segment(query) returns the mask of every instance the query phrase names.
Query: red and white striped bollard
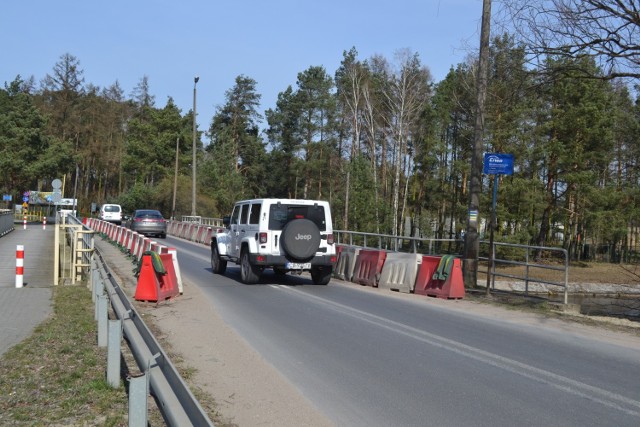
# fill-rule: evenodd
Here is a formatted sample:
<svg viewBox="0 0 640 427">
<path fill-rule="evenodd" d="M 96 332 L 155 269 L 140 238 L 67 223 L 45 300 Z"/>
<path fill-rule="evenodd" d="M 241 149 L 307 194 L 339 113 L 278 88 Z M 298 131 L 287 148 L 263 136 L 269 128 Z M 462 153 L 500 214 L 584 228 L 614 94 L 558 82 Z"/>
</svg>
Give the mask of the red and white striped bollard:
<svg viewBox="0 0 640 427">
<path fill-rule="evenodd" d="M 46 216 L 44 216 L 43 219 L 43 230 L 46 230 L 46 225 L 47 219 L 46 221 Z"/>
<path fill-rule="evenodd" d="M 26 231 L 27 225 L 27 217 L 28 216 L 24 215 L 23 220 L 23 227 Z"/>
<path fill-rule="evenodd" d="M 15 288 L 23 288 L 24 264 L 24 245 L 17 245 L 16 254 L 16 271 Z"/>
</svg>

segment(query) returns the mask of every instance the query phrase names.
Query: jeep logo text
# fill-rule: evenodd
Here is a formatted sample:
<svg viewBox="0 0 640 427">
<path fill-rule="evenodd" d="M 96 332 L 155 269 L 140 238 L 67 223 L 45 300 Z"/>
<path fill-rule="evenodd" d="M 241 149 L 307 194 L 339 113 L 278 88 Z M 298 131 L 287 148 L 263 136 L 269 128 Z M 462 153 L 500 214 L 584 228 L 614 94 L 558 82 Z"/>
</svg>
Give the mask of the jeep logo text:
<svg viewBox="0 0 640 427">
<path fill-rule="evenodd" d="M 311 240 L 312 236 L 310 234 L 306 235 L 298 234 L 295 238 L 295 240 Z"/>
</svg>

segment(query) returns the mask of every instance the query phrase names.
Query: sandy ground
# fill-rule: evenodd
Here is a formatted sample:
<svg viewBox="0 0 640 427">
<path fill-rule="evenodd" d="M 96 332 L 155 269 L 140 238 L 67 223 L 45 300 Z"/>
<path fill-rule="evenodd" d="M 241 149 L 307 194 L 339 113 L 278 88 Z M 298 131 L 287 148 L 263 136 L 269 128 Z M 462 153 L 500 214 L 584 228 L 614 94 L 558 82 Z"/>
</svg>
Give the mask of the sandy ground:
<svg viewBox="0 0 640 427">
<path fill-rule="evenodd" d="M 290 427 L 307 426 L 312 427 L 333 425 L 330 421 L 316 410 L 290 383 L 223 322 L 197 287 L 186 281 L 183 295 L 158 305 L 152 304 L 137 305 L 147 324 L 154 330 L 172 358 L 178 358 L 182 367 L 192 373 L 188 381 L 213 398 L 226 426 L 267 426 Z M 499 317 L 506 322 L 517 322 L 586 336 L 640 349 L 640 339 L 637 334 L 562 319 L 465 300 L 450 301 L 432 298 L 418 297 L 423 304 L 435 305 L 491 318 Z M 98 238 L 95 245 L 110 262 L 110 268 L 122 287 L 132 296 L 136 283 L 133 273 L 133 264 L 114 246 Z M 390 297 L 416 300 L 416 296 L 385 291 Z M 619 320 L 616 324 L 630 328 L 636 326 L 638 322 Z M 361 292 L 382 292 L 376 288 L 356 286 Z M 337 281 L 336 286 L 355 286 L 348 283 Z"/>
</svg>

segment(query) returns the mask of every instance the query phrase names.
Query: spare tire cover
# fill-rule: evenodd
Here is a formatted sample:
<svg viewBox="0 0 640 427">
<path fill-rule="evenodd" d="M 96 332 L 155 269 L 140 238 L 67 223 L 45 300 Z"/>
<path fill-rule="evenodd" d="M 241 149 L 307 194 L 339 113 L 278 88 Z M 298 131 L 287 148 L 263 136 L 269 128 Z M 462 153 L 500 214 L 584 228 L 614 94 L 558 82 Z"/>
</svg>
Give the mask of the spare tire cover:
<svg viewBox="0 0 640 427">
<path fill-rule="evenodd" d="M 286 224 L 282 231 L 281 238 L 281 244 L 286 254 L 290 257 L 297 260 L 307 260 L 313 257 L 319 248 L 321 238 L 319 230 L 315 223 L 307 219 L 295 219 Z"/>
</svg>

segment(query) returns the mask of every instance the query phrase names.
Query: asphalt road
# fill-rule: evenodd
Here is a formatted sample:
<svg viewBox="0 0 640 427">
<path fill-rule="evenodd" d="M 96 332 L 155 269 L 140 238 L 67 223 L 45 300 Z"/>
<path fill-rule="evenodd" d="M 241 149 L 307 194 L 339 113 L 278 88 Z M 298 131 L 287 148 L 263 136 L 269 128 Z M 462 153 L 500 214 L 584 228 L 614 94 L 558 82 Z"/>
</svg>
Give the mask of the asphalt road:
<svg viewBox="0 0 640 427">
<path fill-rule="evenodd" d="M 338 281 L 325 286 L 314 286 L 308 277 L 265 275 L 258 285 L 240 284 L 238 267 L 230 263 L 224 277 L 211 272 L 208 248 L 168 237 L 166 243 L 178 249 L 182 277 L 198 286 L 225 321 L 338 426 L 514 426 L 554 425 L 559 426 L 640 426 L 640 338 L 629 336 L 625 343 L 572 332 L 571 327 L 556 328 L 557 322 L 524 322 L 513 316 L 499 318 L 455 309 L 455 300 L 443 304 L 422 296 L 393 293 Z"/>
</svg>

